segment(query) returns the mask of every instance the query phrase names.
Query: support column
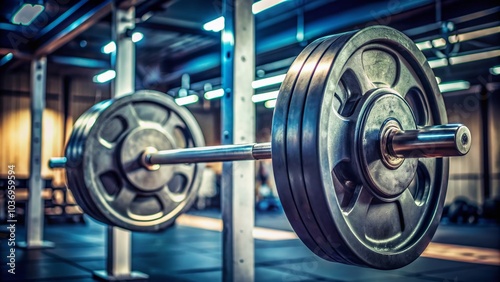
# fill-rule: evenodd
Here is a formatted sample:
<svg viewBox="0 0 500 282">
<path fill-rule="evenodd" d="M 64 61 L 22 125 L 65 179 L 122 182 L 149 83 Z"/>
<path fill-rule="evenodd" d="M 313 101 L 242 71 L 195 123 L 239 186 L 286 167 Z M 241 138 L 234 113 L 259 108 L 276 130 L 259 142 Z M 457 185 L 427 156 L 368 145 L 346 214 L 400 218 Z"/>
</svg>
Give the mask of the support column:
<svg viewBox="0 0 500 282">
<path fill-rule="evenodd" d="M 113 34 L 112 38 L 116 45 L 116 50 L 112 57 L 112 65 L 116 72 L 116 76 L 112 85 L 112 96 L 117 97 L 129 94 L 135 92 L 135 46 L 131 39 L 129 30 L 133 30 L 135 26 L 135 7 L 132 6 L 126 9 L 117 8 L 113 9 Z M 94 271 L 94 277 L 100 280 L 109 281 L 135 281 L 148 279 L 148 275 L 135 271 L 131 271 L 131 232 L 117 227 L 107 226 L 107 253 L 106 270 Z"/>
<path fill-rule="evenodd" d="M 222 104 L 222 144 L 230 144 L 251 143 L 255 141 L 255 108 L 251 98 L 253 91 L 251 84 L 254 79 L 255 63 L 254 18 L 252 12 L 253 0 L 224 0 L 223 15 L 225 19 L 225 27 L 221 34 L 222 46 L 222 76 L 225 93 Z M 222 196 L 223 241 L 223 281 L 254 281 L 254 242 L 253 237 L 255 192 L 255 168 L 254 161 L 242 161 L 240 162 L 225 162 L 223 166 L 221 198 Z"/>
<path fill-rule="evenodd" d="M 25 218 L 27 234 L 25 242 L 21 242 L 17 245 L 22 248 L 35 249 L 54 247 L 52 242 L 43 241 L 44 213 L 44 202 L 42 198 L 42 193 L 44 184 L 41 177 L 42 125 L 42 118 L 45 105 L 46 83 L 46 57 L 40 57 L 32 61 L 31 70 L 31 136 L 30 167 L 29 192 L 26 219 Z"/>
</svg>

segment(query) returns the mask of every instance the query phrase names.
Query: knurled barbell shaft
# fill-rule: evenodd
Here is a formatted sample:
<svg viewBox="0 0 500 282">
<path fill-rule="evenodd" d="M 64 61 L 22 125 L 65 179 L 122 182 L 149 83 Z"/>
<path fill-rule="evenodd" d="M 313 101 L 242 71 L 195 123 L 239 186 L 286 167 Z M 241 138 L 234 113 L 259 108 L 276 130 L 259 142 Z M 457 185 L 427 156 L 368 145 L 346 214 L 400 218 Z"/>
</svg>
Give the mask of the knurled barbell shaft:
<svg viewBox="0 0 500 282">
<path fill-rule="evenodd" d="M 150 153 L 145 156 L 145 162 L 152 165 L 157 164 L 172 164 L 187 163 L 210 162 L 233 161 L 249 160 L 270 159 L 271 157 L 271 142 L 259 143 L 243 144 L 227 145 L 203 147 L 198 147 L 183 149 L 176 149 L 161 151 L 154 153 Z"/>
<path fill-rule="evenodd" d="M 470 150 L 471 139 L 470 132 L 466 126 L 459 124 L 450 124 L 425 127 L 415 130 L 396 130 L 388 136 L 387 145 L 388 153 L 394 157 L 405 158 L 440 157 L 457 156 L 465 155 Z M 152 153 L 145 150 L 142 160 L 145 166 L 149 166 L 165 164 L 234 161 L 268 159 L 272 158 L 271 146 L 271 142 L 265 143 L 257 143 L 199 147 L 165 150 Z M 51 158 L 49 162 L 49 167 L 54 168 L 63 168 L 66 163 L 66 158 Z"/>
</svg>

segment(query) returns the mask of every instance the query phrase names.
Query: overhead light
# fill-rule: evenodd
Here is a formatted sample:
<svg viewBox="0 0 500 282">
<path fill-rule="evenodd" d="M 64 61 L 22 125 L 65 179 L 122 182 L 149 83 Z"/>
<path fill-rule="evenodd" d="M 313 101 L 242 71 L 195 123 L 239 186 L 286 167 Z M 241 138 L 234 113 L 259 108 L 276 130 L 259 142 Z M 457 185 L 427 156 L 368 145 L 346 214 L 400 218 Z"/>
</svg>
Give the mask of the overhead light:
<svg viewBox="0 0 500 282">
<path fill-rule="evenodd" d="M 440 38 L 432 40 L 432 45 L 437 48 L 442 47 L 446 45 L 446 40 L 442 38 Z"/>
<path fill-rule="evenodd" d="M 438 85 L 440 90 L 442 93 L 447 92 L 463 90 L 469 89 L 470 88 L 470 84 L 468 81 L 460 80 L 458 81 L 454 81 L 450 82 L 442 83 Z"/>
<path fill-rule="evenodd" d="M 490 73 L 494 75 L 499 75 L 500 73 L 500 65 L 496 65 L 498 66 L 495 66 L 489 69 Z"/>
<path fill-rule="evenodd" d="M 113 79 L 116 77 L 116 72 L 113 70 L 108 70 L 104 72 L 94 76 L 92 80 L 96 83 L 104 83 Z"/>
<path fill-rule="evenodd" d="M 265 107 L 268 108 L 274 108 L 276 104 L 276 101 L 278 100 L 274 99 L 272 100 L 267 100 L 264 104 Z"/>
<path fill-rule="evenodd" d="M 132 35 L 131 39 L 133 40 L 131 41 L 135 43 L 141 41 L 144 37 L 143 33 L 139 32 L 134 32 Z"/>
<path fill-rule="evenodd" d="M 422 50 L 431 49 L 433 47 L 431 42 L 429 41 L 422 41 L 424 42 L 419 42 L 415 43 L 418 49 Z"/>
<path fill-rule="evenodd" d="M 496 50 L 495 50 L 477 53 L 458 56 L 451 57 L 449 60 L 450 60 L 450 64 L 453 65 L 464 63 L 481 60 L 500 56 L 500 49 Z"/>
<path fill-rule="evenodd" d="M 462 42 L 482 37 L 491 35 L 500 32 L 500 26 L 496 26 L 494 27 L 488 28 L 465 33 L 459 34 L 455 36 L 450 36 L 449 40 L 453 43 L 458 42 Z"/>
<path fill-rule="evenodd" d="M 464 55 L 450 57 L 448 61 L 444 58 L 433 60 L 428 61 L 429 64 L 431 68 L 437 68 L 446 66 L 450 65 L 454 65 L 471 62 L 481 60 L 487 59 L 500 56 L 500 49 L 496 50 L 494 50 L 476 53 Z"/>
<path fill-rule="evenodd" d="M 225 21 L 224 17 L 220 17 L 206 23 L 203 25 L 203 29 L 207 30 L 208 31 L 218 32 L 224 29 Z"/>
<path fill-rule="evenodd" d="M 255 2 L 252 6 L 252 12 L 253 14 L 257 14 L 265 10 L 275 6 L 281 3 L 287 1 L 285 0 L 263 0 L 261 1 Z"/>
<path fill-rule="evenodd" d="M 444 58 L 440 59 L 432 60 L 428 61 L 428 62 L 431 68 L 436 68 L 443 67 L 448 65 L 448 61 L 445 59 Z"/>
<path fill-rule="evenodd" d="M 437 77 L 435 77 L 438 84 L 441 83 L 441 78 L 436 76 Z"/>
<path fill-rule="evenodd" d="M 282 74 L 282 75 L 275 76 L 258 80 L 252 82 L 252 86 L 255 90 L 256 89 L 268 86 L 279 84 L 283 82 L 286 76 L 286 74 Z"/>
<path fill-rule="evenodd" d="M 255 103 L 261 102 L 273 99 L 275 99 L 278 97 L 279 91 L 273 91 L 264 93 L 260 94 L 256 94 L 252 96 L 252 101 Z"/>
<path fill-rule="evenodd" d="M 264 0 L 256 2 L 252 6 L 252 12 L 253 14 L 257 14 L 261 12 L 277 5 L 283 2 L 288 1 L 286 0 Z M 208 22 L 203 25 L 203 29 L 209 31 L 218 32 L 224 29 L 224 26 L 225 22 L 224 17 L 220 17 L 215 19 Z"/>
<path fill-rule="evenodd" d="M 209 100 L 222 97 L 224 96 L 224 90 L 220 88 L 221 89 L 212 90 L 205 92 L 204 97 L 207 100 Z"/>
<path fill-rule="evenodd" d="M 37 4 L 25 4 L 20 7 L 20 8 L 13 16 L 11 20 L 12 24 L 30 25 L 39 14 L 43 12 L 45 8 L 43 5 Z"/>
<path fill-rule="evenodd" d="M 12 53 L 7 53 L 4 57 L 0 59 L 0 66 L 1 66 L 7 63 L 8 62 L 14 57 Z"/>
<path fill-rule="evenodd" d="M 116 49 L 116 45 L 114 41 L 112 41 L 110 42 L 103 47 L 102 46 L 101 52 L 107 54 L 109 54 L 115 51 Z"/>
<path fill-rule="evenodd" d="M 176 97 L 175 102 L 180 106 L 191 104 L 198 102 L 199 98 L 198 95 L 192 94 L 194 95 L 190 95 L 183 97 L 177 98 Z"/>
<path fill-rule="evenodd" d="M 491 35 L 500 32 L 500 26 L 492 27 L 474 31 L 449 36 L 448 39 L 450 43 L 464 42 L 482 37 Z M 430 49 L 434 47 L 442 47 L 446 45 L 446 40 L 442 38 L 438 38 L 431 41 L 425 41 L 416 43 L 417 47 L 422 50 Z"/>
<path fill-rule="evenodd" d="M 116 43 L 113 41 L 109 42 L 109 43 L 102 47 L 101 52 L 105 54 L 109 54 L 115 51 L 116 49 Z M 144 37 L 144 35 L 140 32 L 134 32 L 131 38 L 134 43 L 141 41 Z"/>
</svg>

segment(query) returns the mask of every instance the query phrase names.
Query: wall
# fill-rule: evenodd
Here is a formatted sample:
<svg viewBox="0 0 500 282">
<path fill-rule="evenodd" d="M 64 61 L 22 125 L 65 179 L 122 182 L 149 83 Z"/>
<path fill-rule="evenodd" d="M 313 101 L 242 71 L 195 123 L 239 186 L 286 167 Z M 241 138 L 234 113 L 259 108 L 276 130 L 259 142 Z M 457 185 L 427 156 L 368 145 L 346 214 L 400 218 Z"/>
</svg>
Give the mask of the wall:
<svg viewBox="0 0 500 282">
<path fill-rule="evenodd" d="M 489 114 L 488 118 L 489 122 L 489 151 L 490 169 L 491 197 L 500 197 L 500 90 L 489 91 L 488 98 Z"/>
<path fill-rule="evenodd" d="M 0 103 L 1 107 L 0 116 L 0 177 L 5 177 L 7 173 L 7 165 L 12 164 L 16 166 L 15 170 L 18 178 L 29 178 L 30 140 L 31 136 L 30 91 L 30 77 L 28 73 L 11 73 L 3 75 L 0 79 Z M 69 102 L 69 118 L 64 121 L 63 82 L 63 78 L 59 75 L 49 75 L 47 79 L 46 94 L 46 108 L 44 112 L 42 126 L 42 164 L 47 164 L 50 157 L 62 156 L 64 152 L 64 146 L 69 135 L 73 124 L 78 116 L 96 102 L 109 97 L 109 86 L 97 86 L 89 78 L 71 78 Z M 62 171 L 49 169 L 47 165 L 42 165 L 42 178 L 53 178 L 58 185 L 64 183 L 64 176 Z M 66 127 L 66 136 L 63 134 Z"/>
<path fill-rule="evenodd" d="M 481 98 L 480 93 L 481 89 L 478 85 L 467 91 L 443 94 L 444 100 L 446 105 L 449 123 L 463 123 L 470 129 L 472 137 L 472 145 L 469 153 L 463 157 L 454 157 L 450 158 L 450 173 L 446 203 L 451 203 L 456 197 L 465 197 L 478 204 L 482 204 L 484 200 L 484 182 L 485 178 L 489 178 L 491 183 L 491 196 L 500 195 L 499 179 L 500 169 L 500 153 L 499 146 L 500 134 L 499 130 L 500 126 L 500 113 L 498 110 L 500 103 L 498 96 L 491 92 L 488 98 L 489 113 L 488 120 L 489 127 L 486 133 L 489 140 L 489 148 L 483 148 L 483 133 L 481 113 Z M 483 164 L 483 157 L 486 153 L 490 159 L 490 169 L 487 173 Z"/>
</svg>

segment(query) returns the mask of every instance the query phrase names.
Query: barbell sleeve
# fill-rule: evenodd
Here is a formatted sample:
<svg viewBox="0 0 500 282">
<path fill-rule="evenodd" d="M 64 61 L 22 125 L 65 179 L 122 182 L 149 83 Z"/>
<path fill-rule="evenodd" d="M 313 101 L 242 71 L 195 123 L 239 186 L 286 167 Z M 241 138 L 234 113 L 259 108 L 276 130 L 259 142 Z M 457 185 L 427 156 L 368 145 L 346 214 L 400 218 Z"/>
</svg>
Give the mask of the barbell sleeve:
<svg viewBox="0 0 500 282">
<path fill-rule="evenodd" d="M 402 158 L 427 158 L 438 157 L 461 156 L 467 154 L 471 146 L 471 137 L 469 129 L 465 126 L 461 124 L 445 124 L 425 127 L 415 130 L 394 130 L 393 134 L 389 135 L 387 144 L 389 154 L 395 157 Z"/>
<path fill-rule="evenodd" d="M 66 157 L 54 157 L 49 159 L 49 168 L 64 168 L 66 164 L 67 160 Z"/>
</svg>

